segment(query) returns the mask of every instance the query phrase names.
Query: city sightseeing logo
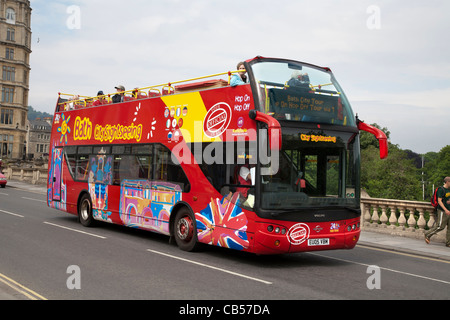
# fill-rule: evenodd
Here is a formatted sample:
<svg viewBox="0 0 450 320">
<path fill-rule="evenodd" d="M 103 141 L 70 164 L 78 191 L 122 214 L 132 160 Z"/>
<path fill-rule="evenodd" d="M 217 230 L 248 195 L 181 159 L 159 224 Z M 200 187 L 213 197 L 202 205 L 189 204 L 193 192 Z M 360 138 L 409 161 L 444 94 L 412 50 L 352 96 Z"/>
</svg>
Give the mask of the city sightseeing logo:
<svg viewBox="0 0 450 320">
<path fill-rule="evenodd" d="M 224 102 L 220 102 L 213 106 L 207 113 L 204 119 L 203 125 L 203 129 L 206 136 L 210 138 L 214 138 L 219 136 L 225 132 L 229 125 L 231 121 L 231 113 L 232 111 L 230 106 Z"/>
<path fill-rule="evenodd" d="M 299 245 L 301 244 L 309 238 L 310 230 L 308 225 L 303 223 L 300 223 L 293 225 L 289 230 L 287 234 L 288 241 L 293 245 Z"/>
<path fill-rule="evenodd" d="M 139 142 L 142 138 L 143 132 L 143 128 L 142 124 L 136 125 L 133 122 L 129 125 L 124 125 L 116 124 L 114 125 L 108 124 L 104 126 L 97 124 L 94 126 L 90 119 L 86 117 L 82 119 L 81 117 L 77 117 L 75 121 L 74 128 L 74 140 L 91 140 L 92 136 L 96 140 L 102 142 L 107 142 L 111 143 L 117 140 L 127 141 L 132 140 Z"/>
</svg>

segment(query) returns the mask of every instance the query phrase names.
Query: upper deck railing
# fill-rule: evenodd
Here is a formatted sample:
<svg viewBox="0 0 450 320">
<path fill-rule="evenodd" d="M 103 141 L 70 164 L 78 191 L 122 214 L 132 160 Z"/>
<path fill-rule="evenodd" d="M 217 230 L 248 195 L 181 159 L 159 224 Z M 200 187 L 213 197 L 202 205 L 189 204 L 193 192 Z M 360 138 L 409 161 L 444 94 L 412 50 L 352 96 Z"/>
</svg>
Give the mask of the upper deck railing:
<svg viewBox="0 0 450 320">
<path fill-rule="evenodd" d="M 124 98 L 124 101 L 129 101 L 154 97 L 158 97 L 178 93 L 184 93 L 194 91 L 198 91 L 206 89 L 229 86 L 232 74 L 233 74 L 245 71 L 246 70 L 237 70 L 219 73 L 183 80 L 171 82 L 139 88 L 135 88 L 130 90 L 95 96 L 84 96 L 76 94 L 62 93 L 58 93 L 59 98 L 56 111 L 65 111 L 101 105 L 113 104 L 112 98 L 115 94 L 123 94 Z M 208 81 L 197 81 L 215 77 L 228 75 L 228 80 L 220 79 L 211 79 Z"/>
</svg>

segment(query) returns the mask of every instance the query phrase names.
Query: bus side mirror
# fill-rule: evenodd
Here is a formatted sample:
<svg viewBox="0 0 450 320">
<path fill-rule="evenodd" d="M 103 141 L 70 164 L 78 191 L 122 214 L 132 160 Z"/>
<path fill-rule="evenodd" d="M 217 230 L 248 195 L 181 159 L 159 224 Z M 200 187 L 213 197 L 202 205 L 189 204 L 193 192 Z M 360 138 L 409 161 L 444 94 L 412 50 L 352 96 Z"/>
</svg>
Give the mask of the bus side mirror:
<svg viewBox="0 0 450 320">
<path fill-rule="evenodd" d="M 380 159 L 384 159 L 387 158 L 388 154 L 388 145 L 387 138 L 384 132 L 381 130 L 373 126 L 366 124 L 358 119 L 357 120 L 357 125 L 359 130 L 362 130 L 370 133 L 374 135 L 379 142 Z"/>
<path fill-rule="evenodd" d="M 282 138 L 281 127 L 278 121 L 274 118 L 261 112 L 254 110 L 250 110 L 249 115 L 250 119 L 261 122 L 267 124 L 268 128 L 268 135 L 270 150 L 277 150 L 277 151 L 281 150 L 282 142 Z"/>
</svg>

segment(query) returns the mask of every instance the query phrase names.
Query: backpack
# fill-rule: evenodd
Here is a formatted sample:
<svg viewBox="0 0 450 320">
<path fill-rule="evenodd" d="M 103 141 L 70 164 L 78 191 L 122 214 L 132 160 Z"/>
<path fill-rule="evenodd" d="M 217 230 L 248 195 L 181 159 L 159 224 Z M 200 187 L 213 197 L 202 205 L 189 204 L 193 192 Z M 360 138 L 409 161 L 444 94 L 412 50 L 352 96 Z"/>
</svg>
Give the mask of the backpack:
<svg viewBox="0 0 450 320">
<path fill-rule="evenodd" d="M 431 199 L 431 204 L 434 208 L 438 208 L 439 205 L 437 196 L 437 192 L 439 188 L 440 188 L 442 187 L 437 187 L 435 190 Z"/>
</svg>

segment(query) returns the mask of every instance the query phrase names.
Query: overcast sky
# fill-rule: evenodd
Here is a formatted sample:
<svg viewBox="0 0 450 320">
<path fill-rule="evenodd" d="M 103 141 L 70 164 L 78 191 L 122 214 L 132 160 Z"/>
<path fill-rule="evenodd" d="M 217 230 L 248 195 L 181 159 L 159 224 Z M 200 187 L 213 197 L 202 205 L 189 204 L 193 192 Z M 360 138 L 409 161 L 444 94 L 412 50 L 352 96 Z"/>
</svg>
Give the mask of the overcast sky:
<svg viewBox="0 0 450 320">
<path fill-rule="evenodd" d="M 292 59 L 330 67 L 343 88 L 359 118 L 367 123 L 376 123 L 390 130 L 392 143 L 418 153 L 437 152 L 450 143 L 450 42 L 447 34 L 450 29 L 450 0 L 399 1 L 331 0 L 314 1 L 292 0 L 221 0 L 70 0 L 66 1 L 32 0 L 32 44 L 29 104 L 38 110 L 53 113 L 58 92 L 71 93 L 92 96 L 99 90 L 114 92 L 114 86 L 121 84 L 128 89 L 147 86 L 235 69 L 237 62 L 259 55 Z"/>
</svg>

